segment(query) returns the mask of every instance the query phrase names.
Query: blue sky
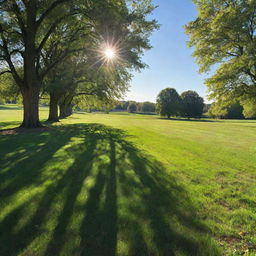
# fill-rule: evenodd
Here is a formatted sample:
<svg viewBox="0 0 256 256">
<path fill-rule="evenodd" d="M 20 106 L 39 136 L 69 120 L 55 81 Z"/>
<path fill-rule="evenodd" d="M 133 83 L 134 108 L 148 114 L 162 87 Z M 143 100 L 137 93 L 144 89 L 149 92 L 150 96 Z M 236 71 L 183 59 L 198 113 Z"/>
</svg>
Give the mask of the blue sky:
<svg viewBox="0 0 256 256">
<path fill-rule="evenodd" d="M 140 73 L 134 73 L 134 77 L 131 83 L 131 87 L 126 97 L 127 100 L 144 101 L 150 101 L 155 102 L 157 94 L 163 89 L 167 87 L 171 87 L 176 89 L 180 93 L 186 90 L 194 90 L 198 92 L 200 96 L 204 97 L 206 101 L 207 88 L 204 84 L 204 80 L 206 76 L 198 73 L 198 66 L 192 56 L 193 49 L 188 48 L 186 44 L 188 38 L 184 31 L 183 26 L 188 22 L 193 20 L 196 16 L 197 11 L 191 0 L 154 0 L 154 3 L 159 6 L 151 17 L 156 18 L 161 25 L 159 30 L 154 32 L 151 38 L 152 49 L 146 52 L 142 60 L 150 66 Z"/>
</svg>

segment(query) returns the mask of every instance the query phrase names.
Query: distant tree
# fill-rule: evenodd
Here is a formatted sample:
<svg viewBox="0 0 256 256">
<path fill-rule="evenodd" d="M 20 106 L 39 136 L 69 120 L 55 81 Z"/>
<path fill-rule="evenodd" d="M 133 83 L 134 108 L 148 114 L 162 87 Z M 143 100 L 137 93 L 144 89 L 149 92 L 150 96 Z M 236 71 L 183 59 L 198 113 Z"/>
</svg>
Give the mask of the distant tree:
<svg viewBox="0 0 256 256">
<path fill-rule="evenodd" d="M 129 101 L 124 101 L 122 105 L 123 110 L 128 110 L 128 107 L 130 103 Z"/>
<path fill-rule="evenodd" d="M 198 17 L 186 26 L 186 31 L 190 37 L 189 46 L 194 47 L 194 54 L 200 67 L 200 72 L 207 72 L 212 66 L 217 67 L 215 74 L 210 78 L 205 81 L 209 89 L 211 98 L 217 99 L 222 95 L 228 96 L 234 98 L 247 97 L 245 98 L 255 97 L 256 93 L 256 57 L 255 59 L 256 22 L 255 15 L 256 5 L 256 1 L 220 0 L 193 0 L 198 9 Z"/>
<path fill-rule="evenodd" d="M 243 119 L 244 117 L 243 112 L 243 108 L 240 103 L 237 102 L 231 103 L 216 102 L 212 104 L 210 109 L 208 113 L 211 116 L 215 118 L 226 119 Z"/>
<path fill-rule="evenodd" d="M 15 102 L 19 99 L 20 102 L 21 100 L 21 93 L 19 88 L 16 84 L 11 74 L 10 73 L 6 73 L 1 76 L 0 77 L 0 97 L 2 100 L 2 102 Z"/>
<path fill-rule="evenodd" d="M 127 112 L 133 113 L 137 111 L 137 107 L 136 103 L 130 103 L 127 109 L 129 111 Z"/>
<path fill-rule="evenodd" d="M 211 104 L 204 104 L 203 113 L 207 113 L 209 110 L 211 106 Z"/>
<path fill-rule="evenodd" d="M 164 89 L 158 94 L 157 99 L 157 107 L 158 111 L 161 116 L 167 116 L 169 119 L 172 115 L 176 116 L 179 114 L 181 107 L 181 99 L 179 95 L 175 89 L 173 88 L 167 88 L 165 89 Z"/>
<path fill-rule="evenodd" d="M 228 107 L 228 113 L 227 118 L 230 119 L 244 119 L 243 110 L 243 108 L 239 102 L 235 102 L 237 103 L 234 103 L 229 106 Z"/>
<path fill-rule="evenodd" d="M 137 108 L 137 112 L 143 112 L 142 110 L 142 106 L 144 104 L 140 102 L 136 102 Z"/>
<path fill-rule="evenodd" d="M 120 102 L 118 102 L 114 109 L 118 111 L 122 111 L 123 110 L 122 103 Z"/>
<path fill-rule="evenodd" d="M 147 112 L 151 113 L 155 112 L 155 104 L 151 102 L 143 102 L 141 106 L 141 111 L 145 113 L 147 113 Z"/>
<path fill-rule="evenodd" d="M 204 99 L 198 95 L 198 93 L 194 91 L 189 91 L 191 90 L 187 91 L 186 91 L 181 94 L 182 104 L 182 108 L 181 112 L 182 116 L 189 118 L 193 117 L 195 118 L 199 118 L 201 117 L 203 113 L 204 103 Z"/>
</svg>

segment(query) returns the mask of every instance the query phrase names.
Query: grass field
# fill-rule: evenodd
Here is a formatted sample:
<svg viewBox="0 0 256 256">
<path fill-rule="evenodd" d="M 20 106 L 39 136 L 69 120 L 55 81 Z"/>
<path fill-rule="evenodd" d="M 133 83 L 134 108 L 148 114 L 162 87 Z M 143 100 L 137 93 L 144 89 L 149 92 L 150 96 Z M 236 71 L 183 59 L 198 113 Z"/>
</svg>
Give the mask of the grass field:
<svg viewBox="0 0 256 256">
<path fill-rule="evenodd" d="M 24 133 L 16 135 L 0 135 L 0 256 L 52 256 L 63 255 L 67 256 L 122 255 L 203 255 L 256 255 L 256 121 L 218 121 L 208 120 L 194 121 L 161 119 L 157 116 L 148 116 L 132 114 L 77 114 L 52 126 L 50 130 L 39 133 Z M 15 127 L 21 121 L 22 110 L 14 106 L 10 107 L 0 106 L 0 129 Z M 42 119 L 46 118 L 48 109 L 41 109 Z"/>
</svg>

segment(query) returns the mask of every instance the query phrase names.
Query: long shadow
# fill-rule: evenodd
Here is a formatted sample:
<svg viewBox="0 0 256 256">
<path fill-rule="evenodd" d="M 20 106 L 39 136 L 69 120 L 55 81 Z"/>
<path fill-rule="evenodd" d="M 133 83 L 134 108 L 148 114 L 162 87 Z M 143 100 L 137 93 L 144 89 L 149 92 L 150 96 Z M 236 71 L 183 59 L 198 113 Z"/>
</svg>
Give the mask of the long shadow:
<svg viewBox="0 0 256 256">
<path fill-rule="evenodd" d="M 210 123 L 214 122 L 220 122 L 219 120 L 213 119 L 215 120 L 203 119 L 193 119 L 189 118 L 191 119 L 181 118 L 171 118 L 159 117 L 156 119 L 166 120 L 173 121 L 177 121 L 192 122 L 207 122 L 205 123 L 210 122 Z"/>
<path fill-rule="evenodd" d="M 24 108 L 17 106 L 12 106 L 14 105 L 10 106 L 6 105 L 7 106 L 3 105 L 0 105 L 0 110 L 21 110 Z"/>
<path fill-rule="evenodd" d="M 6 170 L 0 174 L 0 199 L 4 209 L 9 207 L 12 201 L 8 200 L 21 191 L 34 185 L 39 187 L 44 183 L 49 184 L 28 200 L 21 198 L 19 204 L 11 210 L 4 218 L 0 219 L 0 256 L 27 255 L 37 255 L 41 256 L 62 255 L 87 256 L 102 255 L 110 256 L 117 255 L 221 255 L 209 236 L 209 230 L 200 222 L 195 209 L 187 193 L 168 172 L 162 164 L 136 147 L 124 131 L 99 124 L 68 125 L 58 131 L 50 131 L 42 134 L 22 135 L 17 136 L 16 143 L 19 152 L 11 154 L 15 149 L 15 136 L 8 136 L 3 139 L 4 145 L 10 145 L 7 150 L 3 150 L 4 158 L 1 162 Z M 45 167 L 51 165 L 52 161 L 57 164 L 69 160 L 73 162 L 63 170 L 53 167 L 44 177 Z M 56 157 L 55 153 L 59 150 L 64 150 L 66 154 Z"/>
<path fill-rule="evenodd" d="M 66 129 L 63 129 L 59 131 L 48 132 L 36 134 L 22 134 L 18 136 L 14 135 L 8 135 L 2 136 L 1 141 L 0 156 L 1 154 L 0 163 L 1 168 L 0 171 L 0 199 L 3 200 L 11 196 L 20 190 L 28 186 L 37 184 L 44 181 L 39 179 L 42 174 L 41 172 L 47 160 L 52 159 L 55 153 L 62 147 L 68 143 L 74 132 Z M 2 171 L 6 169 L 9 171 Z M 61 162 L 61 159 L 57 160 Z"/>
</svg>

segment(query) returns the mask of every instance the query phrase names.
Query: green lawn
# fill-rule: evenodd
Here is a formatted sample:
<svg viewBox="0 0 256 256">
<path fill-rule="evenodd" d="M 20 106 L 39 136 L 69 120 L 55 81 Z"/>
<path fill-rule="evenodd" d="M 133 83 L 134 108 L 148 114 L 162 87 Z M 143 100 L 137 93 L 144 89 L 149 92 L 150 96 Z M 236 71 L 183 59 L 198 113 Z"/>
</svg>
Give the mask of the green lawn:
<svg viewBox="0 0 256 256">
<path fill-rule="evenodd" d="M 157 116 L 148 116 L 132 114 L 77 114 L 52 126 L 49 131 L 38 133 L 24 133 L 16 135 L 0 135 L 0 256 L 52 256 L 63 255 L 67 256 L 128 255 L 180 255 L 256 255 L 256 121 L 216 121 L 210 120 L 194 121 L 161 119 Z M 22 110 L 15 106 L 0 106 L 0 129 L 16 127 L 21 119 Z M 42 120 L 46 118 L 48 109 L 41 109 Z"/>
</svg>

